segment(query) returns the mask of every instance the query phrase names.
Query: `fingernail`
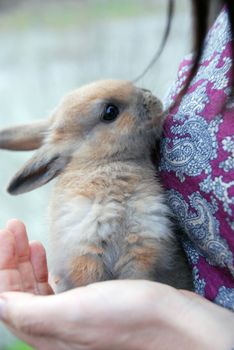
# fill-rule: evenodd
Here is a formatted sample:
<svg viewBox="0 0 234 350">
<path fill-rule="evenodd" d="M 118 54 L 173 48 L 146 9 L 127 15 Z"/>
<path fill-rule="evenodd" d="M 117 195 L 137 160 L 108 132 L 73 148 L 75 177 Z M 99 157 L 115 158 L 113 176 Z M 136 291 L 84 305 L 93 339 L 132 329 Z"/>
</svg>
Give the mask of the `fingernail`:
<svg viewBox="0 0 234 350">
<path fill-rule="evenodd" d="M 5 317 L 6 303 L 6 301 L 4 299 L 0 298 L 0 318 L 2 321 Z"/>
</svg>

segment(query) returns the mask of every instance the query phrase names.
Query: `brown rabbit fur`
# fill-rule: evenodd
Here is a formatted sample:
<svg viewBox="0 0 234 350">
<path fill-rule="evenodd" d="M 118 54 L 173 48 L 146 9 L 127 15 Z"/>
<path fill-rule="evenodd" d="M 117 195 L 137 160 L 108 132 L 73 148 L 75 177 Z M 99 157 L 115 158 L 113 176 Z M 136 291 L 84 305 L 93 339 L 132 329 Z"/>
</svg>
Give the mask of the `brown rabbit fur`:
<svg viewBox="0 0 234 350">
<path fill-rule="evenodd" d="M 14 127 L 0 131 L 0 148 L 19 150 L 40 149 L 15 176 L 9 186 L 8 191 L 13 194 L 18 194 L 32 190 L 46 183 L 57 176 L 49 211 L 51 251 L 53 255 L 52 272 L 56 279 L 56 290 L 61 291 L 99 281 L 113 279 L 147 279 L 166 283 L 178 288 L 191 289 L 191 272 L 172 228 L 169 209 L 165 202 L 163 190 L 155 174 L 155 169 L 150 158 L 150 153 L 156 139 L 160 137 L 163 118 L 161 102 L 147 90 L 138 88 L 129 82 L 124 81 L 106 80 L 93 83 L 76 90 L 64 98 L 49 120 L 22 127 Z"/>
</svg>

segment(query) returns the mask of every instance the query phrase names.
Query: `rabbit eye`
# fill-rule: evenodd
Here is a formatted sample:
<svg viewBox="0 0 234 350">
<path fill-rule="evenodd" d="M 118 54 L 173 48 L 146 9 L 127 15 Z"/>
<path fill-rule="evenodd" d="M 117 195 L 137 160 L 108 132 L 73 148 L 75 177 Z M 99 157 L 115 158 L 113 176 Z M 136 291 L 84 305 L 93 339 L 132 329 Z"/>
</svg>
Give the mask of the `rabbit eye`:
<svg viewBox="0 0 234 350">
<path fill-rule="evenodd" d="M 115 106 L 116 105 L 111 104 L 107 105 L 101 117 L 101 121 L 105 122 L 109 123 L 107 122 L 111 122 L 113 121 L 117 118 L 119 114 L 119 109 Z"/>
</svg>

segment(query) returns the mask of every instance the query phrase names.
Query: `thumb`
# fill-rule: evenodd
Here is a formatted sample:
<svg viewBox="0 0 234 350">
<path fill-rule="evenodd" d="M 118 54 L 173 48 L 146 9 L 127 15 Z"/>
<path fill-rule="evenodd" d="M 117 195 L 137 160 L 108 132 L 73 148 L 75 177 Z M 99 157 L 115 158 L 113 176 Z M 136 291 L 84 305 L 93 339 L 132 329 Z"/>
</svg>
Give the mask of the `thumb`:
<svg viewBox="0 0 234 350">
<path fill-rule="evenodd" d="M 0 295 L 0 319 L 8 326 L 16 331 L 29 335 L 36 336 L 42 336 L 59 337 L 61 335 L 61 331 L 66 325 L 68 323 L 67 316 L 69 316 L 69 309 L 63 302 L 70 298 L 62 298 L 62 294 L 50 296 L 37 296 L 29 293 L 9 292 Z"/>
</svg>

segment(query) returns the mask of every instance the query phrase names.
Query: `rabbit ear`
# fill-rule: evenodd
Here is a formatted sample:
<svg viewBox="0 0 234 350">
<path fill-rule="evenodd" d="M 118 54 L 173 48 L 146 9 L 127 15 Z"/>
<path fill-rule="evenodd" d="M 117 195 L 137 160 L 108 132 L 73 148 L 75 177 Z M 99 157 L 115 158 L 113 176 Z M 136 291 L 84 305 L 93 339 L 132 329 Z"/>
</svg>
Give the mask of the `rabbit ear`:
<svg viewBox="0 0 234 350">
<path fill-rule="evenodd" d="M 41 146 L 47 131 L 50 125 L 50 118 L 49 120 L 45 120 L 34 123 L 33 124 L 16 126 L 6 129 L 0 130 L 0 148 L 3 149 L 24 151 L 37 149 Z"/>
<path fill-rule="evenodd" d="M 69 161 L 69 157 L 63 156 L 58 153 L 60 152 L 52 151 L 48 151 L 46 145 L 40 149 L 40 150 L 34 157 L 30 159 L 20 171 L 18 171 L 11 181 L 7 189 L 8 192 L 13 195 L 16 195 L 28 192 L 43 185 L 47 183 L 58 175 L 64 168 Z"/>
</svg>

